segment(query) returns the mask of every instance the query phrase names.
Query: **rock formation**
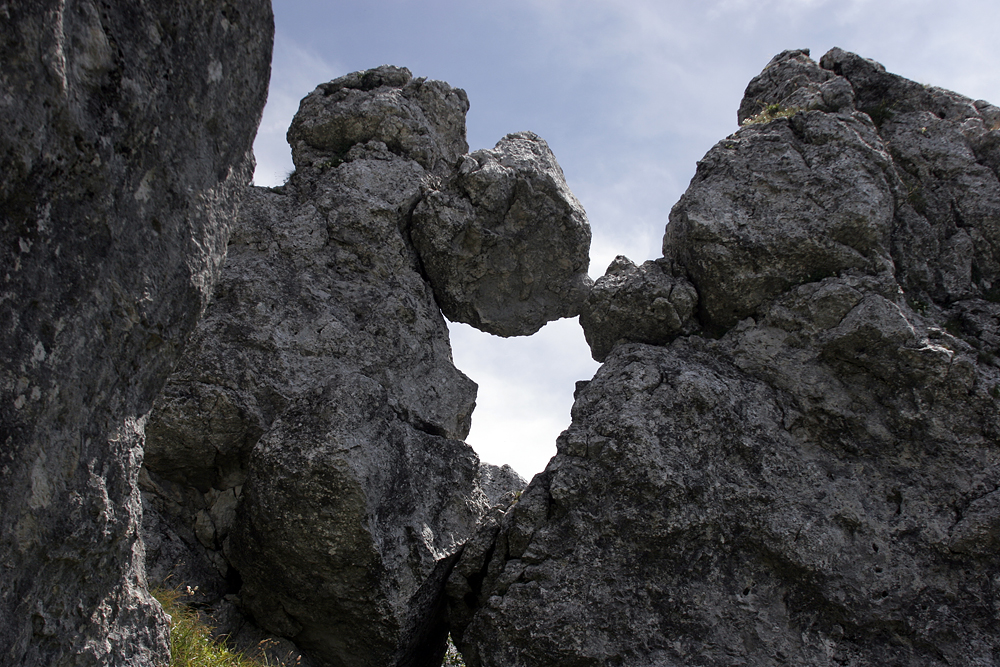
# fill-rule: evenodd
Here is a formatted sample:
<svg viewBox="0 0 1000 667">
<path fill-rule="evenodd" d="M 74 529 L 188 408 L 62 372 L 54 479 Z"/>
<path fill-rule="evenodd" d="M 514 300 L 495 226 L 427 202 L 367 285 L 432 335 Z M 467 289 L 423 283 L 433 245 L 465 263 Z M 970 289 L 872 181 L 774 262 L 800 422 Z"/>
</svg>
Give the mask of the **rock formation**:
<svg viewBox="0 0 1000 667">
<path fill-rule="evenodd" d="M 414 210 L 412 238 L 445 316 L 499 336 L 532 335 L 550 320 L 577 315 L 592 283 L 587 273 L 589 262 L 590 230 L 584 210 L 569 189 L 559 165 L 544 140 L 527 131 L 506 136 L 491 150 L 480 150 L 464 157 L 459 165 L 456 179 L 428 193 Z"/>
<path fill-rule="evenodd" d="M 655 344 L 667 343 L 681 333 L 691 333 L 699 328 L 695 313 L 699 295 L 685 277 L 672 275 L 669 261 L 662 259 L 645 262 L 638 267 L 625 256 L 617 256 L 604 275 L 595 282 L 582 310 L 580 322 L 595 360 L 602 362 L 617 344 L 628 341 Z"/>
<path fill-rule="evenodd" d="M 780 53 L 749 86 L 738 115 L 743 127 L 710 150 L 669 219 L 661 259 L 638 267 L 620 257 L 597 283 L 581 317 L 596 358 L 607 358 L 591 382 L 579 384 L 571 427 L 558 438 L 558 453 L 507 512 L 495 512 L 467 545 L 448 582 L 451 631 L 469 666 L 626 665 L 993 665 L 1000 654 L 1000 366 L 998 354 L 1000 257 L 1000 108 L 888 74 L 879 64 L 834 48 L 817 65 L 804 50 Z"/>
<path fill-rule="evenodd" d="M 450 234 L 489 237 L 489 257 L 478 264 L 481 281 L 502 284 L 510 275 L 496 257 L 513 252 L 516 240 L 487 227 L 496 223 L 543 240 L 567 254 L 543 258 L 558 268 L 545 274 L 542 256 L 528 258 L 514 274 L 518 280 L 533 270 L 539 292 L 528 290 L 524 309 L 514 297 L 471 286 L 455 300 L 509 305 L 509 312 L 490 311 L 495 324 L 516 332 L 577 311 L 580 305 L 545 306 L 541 294 L 562 292 L 585 276 L 589 228 L 544 142 L 527 132 L 501 141 L 499 149 L 465 155 L 466 93 L 440 82 L 412 78 L 408 70 L 385 66 L 323 84 L 304 99 L 288 133 L 296 171 L 280 189 L 252 188 L 234 226 L 226 263 L 212 302 L 150 417 L 144 475 L 150 578 L 199 586 L 195 599 L 222 620 L 246 611 L 265 632 L 291 639 L 318 664 L 336 666 L 439 665 L 445 648 L 444 581 L 456 552 L 488 509 L 525 484 L 512 470 L 483 464 L 463 440 L 470 428 L 476 385 L 453 366 L 447 328 L 434 294 L 456 291 L 437 283 L 432 263 L 447 282 L 460 272 L 453 266 L 476 259 L 450 253 L 447 243 L 424 255 L 410 238 L 420 233 L 436 243 Z M 466 176 L 494 198 L 469 205 L 460 231 L 424 203 L 452 192 Z M 500 218 L 495 202 L 506 202 L 519 212 Z M 485 168 L 468 176 L 477 159 Z"/>
<path fill-rule="evenodd" d="M 0 188 L 0 263 L 3 267 L 0 295 L 0 509 L 0 663 L 7 665 L 163 665 L 167 657 L 166 617 L 145 589 L 137 477 L 142 458 L 143 424 L 154 399 L 208 299 L 225 250 L 228 222 L 253 169 L 249 151 L 266 96 L 273 27 L 269 2 L 94 3 L 44 0 L 5 2 L 0 57 L 0 151 L 4 173 Z"/>
</svg>

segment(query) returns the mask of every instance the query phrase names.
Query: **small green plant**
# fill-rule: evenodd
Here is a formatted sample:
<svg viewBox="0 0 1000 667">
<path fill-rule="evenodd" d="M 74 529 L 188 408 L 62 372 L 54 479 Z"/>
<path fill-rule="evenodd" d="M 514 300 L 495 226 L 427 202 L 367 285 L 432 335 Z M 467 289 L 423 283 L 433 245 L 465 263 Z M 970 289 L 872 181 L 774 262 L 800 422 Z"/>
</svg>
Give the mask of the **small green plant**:
<svg viewBox="0 0 1000 667">
<path fill-rule="evenodd" d="M 743 126 L 768 123 L 779 118 L 784 118 L 792 116 L 801 110 L 797 107 L 783 107 L 777 103 L 767 104 L 758 114 L 744 120 L 741 124 Z"/>
<path fill-rule="evenodd" d="M 907 300 L 911 308 L 917 313 L 924 314 L 927 310 L 929 304 L 925 301 L 920 299 L 912 298 Z"/>
<path fill-rule="evenodd" d="M 442 667 L 465 667 L 464 661 L 461 655 L 458 651 L 449 634 L 446 653 L 442 663 Z"/>
<path fill-rule="evenodd" d="M 171 617 L 170 634 L 171 661 L 169 667 L 269 667 L 265 663 L 245 657 L 242 653 L 233 652 L 222 642 L 211 638 L 211 628 L 201 621 L 196 611 L 183 604 L 181 597 L 194 591 L 189 586 L 185 592 L 178 589 L 153 589 L 151 593 Z"/>
</svg>

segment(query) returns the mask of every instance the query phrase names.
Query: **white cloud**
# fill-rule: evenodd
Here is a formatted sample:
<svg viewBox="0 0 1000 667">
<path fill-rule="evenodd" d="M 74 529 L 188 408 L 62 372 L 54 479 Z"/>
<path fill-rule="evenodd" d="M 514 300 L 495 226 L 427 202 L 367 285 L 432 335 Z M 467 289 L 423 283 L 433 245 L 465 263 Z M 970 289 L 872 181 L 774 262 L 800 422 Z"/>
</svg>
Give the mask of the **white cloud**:
<svg viewBox="0 0 1000 667">
<path fill-rule="evenodd" d="M 254 144 L 254 152 L 257 163 L 253 181 L 257 185 L 271 187 L 282 184 L 293 169 L 290 150 L 285 137 L 288 128 L 301 100 L 319 84 L 344 73 L 336 65 L 329 62 L 319 53 L 298 44 L 285 32 L 276 32 L 272 62 L 272 73 L 267 102 Z"/>
<path fill-rule="evenodd" d="M 570 412 L 576 380 L 590 380 L 599 365 L 592 360 L 581 328 L 575 318 L 551 322 L 531 337 L 502 338 L 481 332 L 463 324 L 449 323 L 455 365 L 481 385 L 468 441 L 484 461 L 496 464 L 508 463 L 527 478 L 542 470 L 555 451 L 555 439 L 570 423 Z"/>
</svg>

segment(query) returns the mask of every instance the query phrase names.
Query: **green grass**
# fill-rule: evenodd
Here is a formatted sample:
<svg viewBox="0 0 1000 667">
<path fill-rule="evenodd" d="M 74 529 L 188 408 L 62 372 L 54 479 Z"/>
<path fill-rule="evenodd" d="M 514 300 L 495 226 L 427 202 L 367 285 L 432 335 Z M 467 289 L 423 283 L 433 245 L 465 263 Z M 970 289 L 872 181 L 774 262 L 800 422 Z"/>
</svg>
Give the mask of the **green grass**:
<svg viewBox="0 0 1000 667">
<path fill-rule="evenodd" d="M 756 115 L 744 120 L 741 125 L 746 126 L 756 124 L 768 123 L 779 118 L 784 118 L 792 116 L 800 110 L 798 107 L 782 107 L 777 103 L 767 105 Z"/>
<path fill-rule="evenodd" d="M 233 652 L 222 642 L 211 638 L 211 628 L 201 621 L 196 611 L 188 607 L 181 602 L 184 592 L 178 590 L 156 589 L 151 592 L 171 618 L 170 636 L 171 652 L 171 661 L 169 667 L 268 667 L 267 663 L 245 657 L 242 653 Z"/>
<path fill-rule="evenodd" d="M 200 620 L 197 612 L 184 604 L 181 600 L 187 593 L 179 589 L 161 589 L 149 591 L 171 618 L 170 630 L 171 660 L 169 667 L 295 667 L 281 663 L 271 663 L 265 657 L 263 661 L 247 657 L 242 653 L 232 651 L 222 641 L 213 639 L 211 635 L 211 628 Z M 442 667 L 466 667 L 449 636 L 447 652 L 442 663 Z"/>
<path fill-rule="evenodd" d="M 447 650 L 442 663 L 442 667 L 465 667 L 465 664 L 460 653 L 457 650 L 450 636 L 448 637 Z"/>
</svg>

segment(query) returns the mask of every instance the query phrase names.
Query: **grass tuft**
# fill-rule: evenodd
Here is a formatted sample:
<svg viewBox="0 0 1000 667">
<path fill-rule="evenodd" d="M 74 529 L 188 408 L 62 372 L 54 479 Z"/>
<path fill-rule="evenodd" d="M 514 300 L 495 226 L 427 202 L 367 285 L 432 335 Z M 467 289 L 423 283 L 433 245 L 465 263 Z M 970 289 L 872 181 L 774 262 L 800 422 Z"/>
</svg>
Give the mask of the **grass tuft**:
<svg viewBox="0 0 1000 667">
<path fill-rule="evenodd" d="M 453 642 L 451 637 L 449 635 L 447 646 L 447 650 L 442 663 L 442 667 L 465 667 L 465 664 L 461 655 L 458 651 Z"/>
<path fill-rule="evenodd" d="M 171 661 L 169 667 L 268 667 L 267 663 L 245 657 L 242 653 L 232 651 L 222 642 L 211 638 L 211 628 L 201 621 L 196 611 L 184 605 L 181 599 L 185 593 L 178 589 L 153 589 L 151 593 L 171 617 L 170 634 Z"/>
<path fill-rule="evenodd" d="M 782 107 L 780 104 L 774 103 L 765 106 L 760 112 L 753 116 L 745 119 L 740 126 L 745 126 L 768 123 L 779 118 L 784 118 L 792 116 L 800 110 L 798 107 Z"/>
</svg>

